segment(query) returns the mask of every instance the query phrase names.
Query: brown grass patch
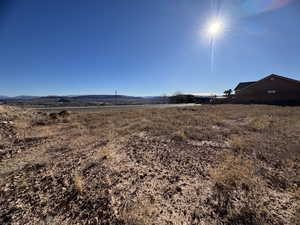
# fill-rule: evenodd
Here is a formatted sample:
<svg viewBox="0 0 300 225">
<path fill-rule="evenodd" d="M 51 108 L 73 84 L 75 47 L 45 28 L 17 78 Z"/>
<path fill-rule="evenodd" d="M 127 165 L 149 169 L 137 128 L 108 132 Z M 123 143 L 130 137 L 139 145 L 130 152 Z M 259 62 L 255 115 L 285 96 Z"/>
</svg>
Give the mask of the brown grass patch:
<svg viewBox="0 0 300 225">
<path fill-rule="evenodd" d="M 258 117 L 252 118 L 251 117 L 251 121 L 248 125 L 249 128 L 255 131 L 260 131 L 268 128 L 272 125 L 273 121 L 273 116 L 271 115 L 263 115 Z"/>
<path fill-rule="evenodd" d="M 123 222 L 127 225 L 145 225 L 152 224 L 155 220 L 155 216 L 154 218 L 153 214 L 155 211 L 155 209 L 149 199 L 145 198 L 142 199 L 144 200 L 132 201 L 127 201 L 123 206 L 120 218 L 122 222 Z"/>
<path fill-rule="evenodd" d="M 249 147 L 247 142 L 244 137 L 240 136 L 234 136 L 229 140 L 229 144 L 232 149 L 237 150 L 246 150 L 248 146 Z"/>
<path fill-rule="evenodd" d="M 221 185 L 229 189 L 234 188 L 241 187 L 249 189 L 253 189 L 258 183 L 258 179 L 255 173 L 255 166 L 251 160 L 243 158 L 239 155 L 237 156 L 230 154 L 225 154 L 221 160 L 221 163 L 215 168 L 210 169 L 210 174 L 212 179 L 216 184 Z"/>
<path fill-rule="evenodd" d="M 225 224 L 232 225 L 232 224 L 247 225 L 261 225 L 274 224 L 273 218 L 272 218 L 264 204 L 263 198 L 265 191 L 264 185 L 255 172 L 256 168 L 252 161 L 244 158 L 239 155 L 235 156 L 230 154 L 226 154 L 218 166 L 210 170 L 210 174 L 212 179 L 215 183 L 213 195 L 217 205 L 217 207 L 215 211 L 217 215 L 221 217 Z"/>
</svg>

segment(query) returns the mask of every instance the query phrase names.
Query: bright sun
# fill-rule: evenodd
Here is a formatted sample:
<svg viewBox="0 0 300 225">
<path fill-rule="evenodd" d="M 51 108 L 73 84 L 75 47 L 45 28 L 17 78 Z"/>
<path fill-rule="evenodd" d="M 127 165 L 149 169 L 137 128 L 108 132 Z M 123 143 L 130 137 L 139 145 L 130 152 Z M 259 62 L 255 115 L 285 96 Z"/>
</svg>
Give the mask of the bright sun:
<svg viewBox="0 0 300 225">
<path fill-rule="evenodd" d="M 207 31 L 210 37 L 214 38 L 218 36 L 223 32 L 224 26 L 222 22 L 220 21 L 215 21 L 210 24 L 209 25 Z"/>
</svg>

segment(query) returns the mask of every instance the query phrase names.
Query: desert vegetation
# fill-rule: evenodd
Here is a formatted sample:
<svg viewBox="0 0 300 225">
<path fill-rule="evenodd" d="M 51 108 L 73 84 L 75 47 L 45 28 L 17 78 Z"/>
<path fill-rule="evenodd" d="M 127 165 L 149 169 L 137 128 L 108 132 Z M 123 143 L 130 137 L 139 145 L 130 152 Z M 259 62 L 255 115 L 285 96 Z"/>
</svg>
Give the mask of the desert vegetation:
<svg viewBox="0 0 300 225">
<path fill-rule="evenodd" d="M 292 225 L 300 223 L 300 108 L 258 105 L 200 105 L 191 107 L 155 109 L 132 109 L 92 112 L 68 112 L 52 113 L 24 110 L 12 107 L 0 106 L 0 224 L 105 224 L 138 225 L 150 224 L 229 225 Z"/>
</svg>

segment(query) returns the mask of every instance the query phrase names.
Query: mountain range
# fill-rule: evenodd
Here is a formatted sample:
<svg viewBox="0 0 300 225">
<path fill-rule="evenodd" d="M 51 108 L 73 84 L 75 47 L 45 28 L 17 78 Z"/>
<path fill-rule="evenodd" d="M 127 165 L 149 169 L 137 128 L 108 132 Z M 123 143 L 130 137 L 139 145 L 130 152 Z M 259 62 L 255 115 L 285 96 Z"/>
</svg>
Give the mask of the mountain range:
<svg viewBox="0 0 300 225">
<path fill-rule="evenodd" d="M 62 105 L 75 106 L 90 106 L 95 105 L 116 104 L 146 104 L 159 103 L 163 103 L 166 98 L 158 96 L 142 97 L 131 96 L 121 95 L 86 95 L 52 96 L 30 96 L 22 95 L 20 96 L 11 97 L 5 96 L 0 96 L 0 100 L 6 104 L 15 105 L 33 105 L 56 106 Z"/>
</svg>

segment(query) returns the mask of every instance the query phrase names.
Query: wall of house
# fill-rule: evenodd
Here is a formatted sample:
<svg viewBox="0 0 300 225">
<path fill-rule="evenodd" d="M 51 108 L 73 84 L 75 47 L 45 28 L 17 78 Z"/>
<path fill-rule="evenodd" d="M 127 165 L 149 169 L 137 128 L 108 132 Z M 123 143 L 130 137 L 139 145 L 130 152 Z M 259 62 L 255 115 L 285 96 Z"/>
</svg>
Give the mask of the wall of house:
<svg viewBox="0 0 300 225">
<path fill-rule="evenodd" d="M 300 83 L 291 80 L 274 77 L 270 77 L 260 81 L 255 84 L 244 89 L 237 93 L 235 97 L 235 101 L 239 103 L 276 103 L 280 104 L 289 103 L 294 104 L 292 103 L 300 104 Z"/>
</svg>

